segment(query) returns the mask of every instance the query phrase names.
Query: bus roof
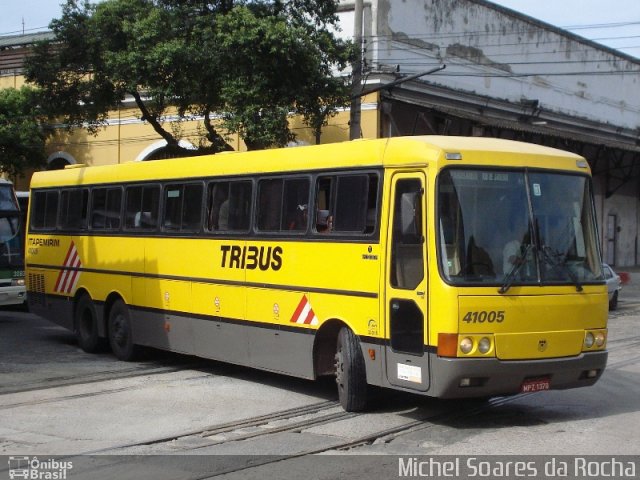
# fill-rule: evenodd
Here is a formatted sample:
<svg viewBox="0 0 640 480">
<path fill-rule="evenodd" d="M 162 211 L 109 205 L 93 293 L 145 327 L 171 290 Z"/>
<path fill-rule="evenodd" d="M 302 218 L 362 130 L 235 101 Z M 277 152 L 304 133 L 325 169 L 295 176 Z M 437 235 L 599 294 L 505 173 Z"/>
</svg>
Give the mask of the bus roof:
<svg viewBox="0 0 640 480">
<path fill-rule="evenodd" d="M 358 140 L 324 145 L 242 152 L 233 152 L 146 162 L 130 162 L 117 165 L 86 167 L 78 165 L 72 168 L 34 173 L 31 184 L 32 188 L 52 186 L 147 181 L 155 179 L 192 178 L 285 172 L 323 170 L 365 167 L 375 168 L 391 166 L 417 166 L 437 163 L 438 167 L 450 164 L 493 166 L 550 168 L 586 172 L 590 171 L 585 160 L 579 169 L 577 165 L 584 157 L 557 149 L 515 141 L 482 137 L 432 136 L 416 136 L 369 140 Z"/>
</svg>

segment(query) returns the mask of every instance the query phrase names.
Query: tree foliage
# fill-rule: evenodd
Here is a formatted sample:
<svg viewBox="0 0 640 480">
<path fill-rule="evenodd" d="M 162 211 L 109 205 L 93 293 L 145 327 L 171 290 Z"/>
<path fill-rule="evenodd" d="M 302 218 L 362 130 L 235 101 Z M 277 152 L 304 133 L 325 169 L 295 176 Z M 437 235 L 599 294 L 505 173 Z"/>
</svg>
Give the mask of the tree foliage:
<svg viewBox="0 0 640 480">
<path fill-rule="evenodd" d="M 167 114 L 176 110 L 178 122 L 203 118 L 201 147 L 211 151 L 229 149 L 225 133 L 238 133 L 250 149 L 284 145 L 294 137 L 286 120 L 290 113 L 300 112 L 315 130 L 319 114 L 325 119 L 348 100 L 348 89 L 343 78 L 334 76 L 335 70 L 343 69 L 351 59 L 352 44 L 338 40 L 332 32 L 337 23 L 336 0 L 107 0 L 94 5 L 87 1 L 67 0 L 61 18 L 50 23 L 56 39 L 38 45 L 26 68 L 27 79 L 43 89 L 43 107 L 52 114 L 64 119 L 71 128 L 83 126 L 93 133 L 105 124 L 108 114 L 126 98 L 132 98 L 140 110 L 141 115 L 172 148 L 178 148 L 178 129 L 165 121 Z"/>
<path fill-rule="evenodd" d="M 39 116 L 39 111 L 36 92 L 27 86 L 20 89 L 10 88 L 0 90 L 0 171 L 14 178 L 23 174 L 25 170 L 42 166 L 46 160 L 44 148 L 46 136 L 46 132 L 42 129 L 38 120 Z"/>
</svg>

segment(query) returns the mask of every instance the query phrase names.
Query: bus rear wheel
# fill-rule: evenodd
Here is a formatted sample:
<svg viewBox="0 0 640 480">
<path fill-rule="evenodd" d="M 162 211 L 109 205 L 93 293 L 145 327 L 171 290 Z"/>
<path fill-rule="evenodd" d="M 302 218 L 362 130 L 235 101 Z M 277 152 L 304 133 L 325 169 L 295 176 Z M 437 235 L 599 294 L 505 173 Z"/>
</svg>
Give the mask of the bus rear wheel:
<svg viewBox="0 0 640 480">
<path fill-rule="evenodd" d="M 364 360 L 358 339 L 352 331 L 347 327 L 343 327 L 338 334 L 337 345 L 337 350 L 335 358 L 336 362 L 336 378 L 339 400 L 345 411 L 352 412 L 365 410 L 367 398 L 367 391 L 366 374 Z"/>
<path fill-rule="evenodd" d="M 94 304 L 90 296 L 85 294 L 80 297 L 76 305 L 75 314 L 75 327 L 77 340 L 79 345 L 85 352 L 94 353 L 101 351 L 106 347 L 106 343 L 105 339 L 100 337 L 98 333 L 98 326 L 97 313 Z"/>
<path fill-rule="evenodd" d="M 113 353 L 119 360 L 126 361 L 135 361 L 140 355 L 141 351 L 141 347 L 134 344 L 129 310 L 126 304 L 121 300 L 117 300 L 113 305 L 109 314 L 109 340 Z"/>
</svg>

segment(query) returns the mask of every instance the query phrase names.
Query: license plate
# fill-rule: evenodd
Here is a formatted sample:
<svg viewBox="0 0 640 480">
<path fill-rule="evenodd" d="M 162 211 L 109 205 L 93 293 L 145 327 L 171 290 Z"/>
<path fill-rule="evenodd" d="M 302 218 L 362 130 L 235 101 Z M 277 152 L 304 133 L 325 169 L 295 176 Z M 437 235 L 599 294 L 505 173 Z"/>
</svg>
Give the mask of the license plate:
<svg viewBox="0 0 640 480">
<path fill-rule="evenodd" d="M 550 390 L 550 379 L 546 378 L 542 378 L 540 379 L 536 379 L 524 381 L 521 387 L 520 391 L 523 393 L 529 393 L 541 391 Z"/>
</svg>

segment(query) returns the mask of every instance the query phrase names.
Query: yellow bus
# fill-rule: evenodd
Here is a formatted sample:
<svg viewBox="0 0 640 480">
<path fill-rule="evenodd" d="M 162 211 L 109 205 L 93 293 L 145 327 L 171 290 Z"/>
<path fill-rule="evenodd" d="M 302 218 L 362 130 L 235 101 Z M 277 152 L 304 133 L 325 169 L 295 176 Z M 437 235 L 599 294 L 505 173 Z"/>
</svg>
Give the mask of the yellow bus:
<svg viewBox="0 0 640 480">
<path fill-rule="evenodd" d="M 501 395 L 593 385 L 606 367 L 607 295 L 602 272 L 589 165 L 583 157 L 550 148 L 490 138 L 424 136 L 386 139 L 94 167 L 80 166 L 33 175 L 26 264 L 30 310 L 75 332 L 80 346 L 91 353 L 107 342 L 119 360 L 133 360 L 144 346 L 179 352 L 309 379 L 335 375 L 341 404 L 348 412 L 365 409 L 368 384 L 443 398 Z"/>
</svg>

